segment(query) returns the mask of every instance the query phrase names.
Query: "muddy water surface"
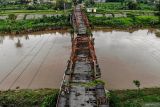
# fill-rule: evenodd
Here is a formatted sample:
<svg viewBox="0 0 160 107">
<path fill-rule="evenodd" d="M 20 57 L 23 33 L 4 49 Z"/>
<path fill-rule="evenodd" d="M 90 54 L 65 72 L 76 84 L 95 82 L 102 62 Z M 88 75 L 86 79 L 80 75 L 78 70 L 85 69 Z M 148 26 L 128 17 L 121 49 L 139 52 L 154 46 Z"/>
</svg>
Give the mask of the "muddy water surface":
<svg viewBox="0 0 160 107">
<path fill-rule="evenodd" d="M 60 33 L 56 32 L 54 33 L 37 34 L 33 35 L 27 35 L 19 37 L 8 37 L 10 36 L 1 37 L 0 52 L 0 89 L 10 89 L 8 88 L 14 89 L 19 87 L 22 88 L 59 88 L 60 83 L 66 66 L 66 63 L 70 55 L 70 34 L 68 33 Z M 18 43 L 18 38 L 20 42 L 21 43 Z M 22 44 L 20 45 L 16 46 L 18 45 L 17 44 Z"/>
<path fill-rule="evenodd" d="M 141 86 L 144 87 L 149 87 L 160 86 L 160 38 L 157 38 L 154 33 L 147 30 L 139 30 L 131 33 L 122 31 L 109 31 L 111 32 L 103 31 L 99 31 L 93 32 L 93 34 L 95 38 L 95 42 L 96 52 L 101 69 L 102 73 L 102 78 L 106 83 L 106 87 L 110 89 L 118 89 L 135 88 L 132 82 L 134 80 L 138 80 L 141 82 Z"/>
<path fill-rule="evenodd" d="M 69 59 L 71 51 L 71 47 L 70 34 L 65 32 L 66 33 L 54 32 L 38 34 L 23 35 L 19 37 L 7 36 L 0 36 L 0 89 L 4 89 L 27 88 L 59 88 L 66 65 L 68 59 Z M 102 78 L 106 83 L 106 87 L 110 89 L 118 89 L 135 88 L 132 82 L 134 80 L 140 80 L 143 87 L 149 87 L 160 86 L 160 38 L 155 37 L 154 30 L 152 33 L 148 30 L 141 30 L 135 31 L 131 33 L 123 31 L 97 31 L 92 31 L 95 38 L 95 44 L 96 52 L 101 69 L 102 74 Z"/>
</svg>

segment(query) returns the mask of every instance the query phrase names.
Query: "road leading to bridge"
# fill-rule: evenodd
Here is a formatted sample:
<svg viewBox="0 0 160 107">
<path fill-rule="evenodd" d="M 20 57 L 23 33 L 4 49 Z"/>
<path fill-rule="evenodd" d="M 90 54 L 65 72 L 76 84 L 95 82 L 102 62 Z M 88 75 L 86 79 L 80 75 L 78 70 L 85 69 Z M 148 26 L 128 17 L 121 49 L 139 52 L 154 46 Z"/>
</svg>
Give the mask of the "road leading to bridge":
<svg viewBox="0 0 160 107">
<path fill-rule="evenodd" d="M 100 70 L 95 53 L 94 44 L 94 38 L 92 38 L 92 35 L 90 30 L 90 26 L 87 18 L 85 14 L 81 9 L 81 5 L 76 5 L 74 8 L 73 14 L 72 14 L 71 18 L 74 30 L 74 34 L 72 36 L 72 51 L 70 59 L 68 62 L 67 68 L 64 75 L 63 80 L 61 84 L 60 93 L 57 102 L 57 107 L 109 107 L 106 96 L 105 95 L 104 83 L 97 79 L 101 77 L 101 74 Z"/>
</svg>

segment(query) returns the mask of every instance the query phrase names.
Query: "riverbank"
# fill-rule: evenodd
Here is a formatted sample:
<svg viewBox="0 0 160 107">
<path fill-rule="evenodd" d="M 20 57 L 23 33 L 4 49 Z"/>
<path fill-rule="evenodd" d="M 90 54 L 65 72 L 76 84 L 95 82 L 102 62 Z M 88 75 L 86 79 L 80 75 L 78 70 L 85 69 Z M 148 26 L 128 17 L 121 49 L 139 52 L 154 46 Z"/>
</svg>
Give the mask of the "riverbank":
<svg viewBox="0 0 160 107">
<path fill-rule="evenodd" d="M 52 106 L 55 107 L 58 95 L 58 90 L 56 89 L 40 89 L 34 90 L 28 89 L 24 89 L 20 90 L 18 89 L 16 90 L 0 91 L 0 106 L 6 107 L 10 106 L 19 107 L 48 107 Z"/>
<path fill-rule="evenodd" d="M 111 90 L 110 93 L 110 105 L 113 107 L 159 107 L 160 105 L 160 88 L 145 88 L 138 91 L 139 90 Z"/>
<path fill-rule="evenodd" d="M 23 106 L 36 107 L 34 106 L 43 107 L 48 107 L 51 105 L 54 107 L 56 103 L 58 95 L 58 90 L 56 89 L 39 89 L 35 90 L 27 89 L 22 89 L 20 90 L 18 89 L 16 90 L 0 91 L 0 105 L 3 106 L 10 106 L 8 105 L 15 106 Z M 110 105 L 110 106 L 115 107 L 151 107 L 148 105 L 152 105 L 152 107 L 158 107 L 159 104 L 160 106 L 160 88 L 143 88 L 145 89 L 141 89 L 138 93 L 138 90 L 134 89 L 135 90 L 110 90 L 109 94 L 106 95 L 109 95 Z"/>
<path fill-rule="evenodd" d="M 71 28 L 71 26 L 69 20 L 69 15 L 62 15 L 60 16 L 53 16 L 49 17 L 43 16 L 43 18 L 36 19 L 20 20 L 14 20 L 10 18 L 11 19 L 4 20 L 0 20 L 0 34 L 8 34 L 13 35 L 22 34 L 26 34 L 34 32 L 44 31 L 61 30 L 66 30 Z M 118 17 L 114 18 L 102 17 L 90 16 L 89 14 L 89 20 L 91 23 L 92 28 L 97 29 L 97 28 L 100 29 L 100 28 L 105 29 L 116 29 L 133 31 L 133 29 L 146 28 L 160 28 L 160 25 L 157 16 L 144 16 L 126 17 Z"/>
<path fill-rule="evenodd" d="M 94 28 L 94 26 L 97 27 L 110 28 L 127 29 L 148 28 L 159 28 L 160 26 L 159 19 L 158 21 L 158 16 L 141 16 L 125 17 L 121 17 L 113 18 L 103 17 L 89 16 L 89 20 Z"/>
<path fill-rule="evenodd" d="M 160 29 L 156 30 L 156 33 L 155 33 L 157 37 L 160 37 Z"/>
<path fill-rule="evenodd" d="M 10 15 L 10 18 L 6 20 L 0 20 L 0 33 L 3 34 L 12 34 L 10 35 L 21 34 L 35 32 L 39 31 L 52 30 L 57 30 L 66 29 L 70 27 L 69 19 L 69 15 L 53 16 L 49 17 L 43 16 L 43 18 L 36 19 L 22 20 L 15 20 L 15 15 Z"/>
</svg>

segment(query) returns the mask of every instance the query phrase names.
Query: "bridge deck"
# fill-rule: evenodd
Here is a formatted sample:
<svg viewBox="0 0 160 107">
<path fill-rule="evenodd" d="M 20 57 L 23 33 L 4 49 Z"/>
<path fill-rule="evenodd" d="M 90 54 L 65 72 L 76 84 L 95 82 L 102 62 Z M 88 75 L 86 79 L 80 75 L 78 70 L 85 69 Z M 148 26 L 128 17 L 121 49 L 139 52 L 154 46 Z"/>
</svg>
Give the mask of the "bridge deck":
<svg viewBox="0 0 160 107">
<path fill-rule="evenodd" d="M 96 57 L 94 47 L 94 40 L 90 34 L 87 34 L 87 29 L 89 29 L 88 20 L 82 11 L 80 5 L 76 5 L 73 14 L 72 19 L 74 30 L 77 31 L 76 34 L 78 36 L 73 37 L 72 42 L 72 51 L 70 59 L 68 62 L 68 64 L 62 83 L 59 96 L 57 103 L 57 107 L 83 107 L 81 106 L 90 107 L 108 107 L 108 106 L 105 94 L 104 84 L 100 83 L 98 83 L 94 85 L 89 85 L 93 83 L 98 77 L 99 79 L 101 75 L 99 66 Z"/>
</svg>

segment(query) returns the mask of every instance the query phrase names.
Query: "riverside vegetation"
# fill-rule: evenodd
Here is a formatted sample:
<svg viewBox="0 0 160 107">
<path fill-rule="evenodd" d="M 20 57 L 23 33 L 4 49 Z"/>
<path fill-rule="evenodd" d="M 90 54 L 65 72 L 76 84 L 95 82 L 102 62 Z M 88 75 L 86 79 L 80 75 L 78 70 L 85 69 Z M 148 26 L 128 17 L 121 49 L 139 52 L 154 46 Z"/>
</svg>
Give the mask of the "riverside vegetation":
<svg viewBox="0 0 160 107">
<path fill-rule="evenodd" d="M 89 16 L 89 19 L 92 25 L 98 27 L 96 26 L 103 27 L 118 28 L 144 28 L 148 27 L 151 28 L 151 27 L 155 28 L 158 27 L 156 28 L 160 27 L 159 19 L 158 16 L 130 16 L 123 18 L 125 17 L 109 18 L 105 17 L 101 17 Z"/>
<path fill-rule="evenodd" d="M 69 20 L 69 15 L 72 3 L 71 1 L 57 0 L 56 4 L 54 3 L 40 3 L 40 4 L 35 1 L 34 4 L 29 5 L 25 0 L 13 0 L 12 2 L 5 0 L 7 1 L 4 1 L 0 0 L 0 16 L 8 16 L 8 18 L 6 19 L 0 19 L 0 33 L 7 34 L 5 33 L 13 34 L 26 33 L 44 30 L 61 29 L 66 29 L 69 25 L 70 27 Z M 43 18 L 35 19 L 25 19 L 25 16 L 23 20 L 16 20 L 18 14 L 19 16 L 20 14 L 24 15 L 33 14 L 37 15 L 41 14 L 44 15 Z M 53 16 L 50 17 L 46 16 L 49 14 Z M 65 2 L 65 7 L 63 5 Z M 65 12 L 64 10 L 65 9 Z"/>
<path fill-rule="evenodd" d="M 57 5 L 45 4 L 36 4 L 29 6 L 24 4 L 23 3 L 21 7 L 19 4 L 11 4 L 5 5 L 7 4 L 1 4 L 0 7 L 1 11 L 1 15 L 8 15 L 9 17 L 8 19 L 4 20 L 0 20 L 0 33 L 7 33 L 14 34 L 25 33 L 44 30 L 57 29 L 65 29 L 70 27 L 71 28 L 69 21 L 70 16 L 69 15 L 71 12 L 71 5 L 70 1 L 67 7 L 66 5 L 67 10 L 63 11 L 63 9 L 66 9 L 61 5 L 63 1 L 63 0 L 59 2 L 58 1 Z M 95 13 L 87 13 L 89 18 L 89 20 L 94 27 L 104 27 L 109 28 L 107 27 L 114 28 L 144 28 L 159 28 L 160 26 L 160 21 L 158 7 L 160 7 L 157 3 L 157 5 L 148 4 L 144 3 L 139 3 L 138 5 L 134 6 L 134 4 L 128 3 L 115 2 L 97 3 L 89 3 L 85 1 L 86 5 L 86 7 L 96 7 L 98 11 L 94 14 Z M 16 20 L 16 14 L 52 14 L 55 16 L 49 17 L 45 17 L 38 19 L 32 19 Z M 126 14 L 126 17 L 117 17 L 113 16 L 116 14 Z M 112 14 L 113 17 L 106 17 L 105 14 Z M 96 14 L 101 14 L 104 16 L 97 17 Z M 60 17 L 55 15 L 60 14 Z M 144 14 L 149 14 L 147 15 Z"/>
<path fill-rule="evenodd" d="M 110 91 L 110 103 L 112 107 L 159 107 L 160 105 L 160 88 L 144 88 L 139 91 L 135 90 L 114 90 Z M 146 106 L 149 105 L 151 106 Z"/>
<path fill-rule="evenodd" d="M 25 107 L 36 107 L 34 106 L 43 107 L 51 107 L 49 106 L 55 107 L 58 96 L 58 90 L 56 89 L 40 89 L 34 90 L 26 89 L 22 89 L 20 90 L 18 89 L 16 90 L 0 91 L 0 105 L 3 106 L 8 106 Z M 123 90 L 110 90 L 110 92 L 105 95 L 109 96 L 110 106 L 113 107 L 148 107 L 147 104 L 152 104 L 152 107 L 160 107 L 155 105 L 160 105 L 159 103 L 160 101 L 160 88 L 143 88 L 145 89 L 141 89 Z M 89 85 L 90 87 L 90 84 L 86 85 L 88 86 Z M 96 84 L 98 83 L 100 82 L 96 82 Z M 100 83 L 102 83 L 101 80 Z M 92 83 L 91 86 L 93 86 Z"/>
<path fill-rule="evenodd" d="M 15 16 L 14 15 L 10 15 L 10 18 L 6 20 L 0 20 L 0 32 L 3 33 L 9 33 L 13 34 L 26 33 L 31 32 L 44 30 L 59 29 L 63 29 L 68 27 L 69 25 L 70 27 L 69 20 L 69 16 L 67 15 L 56 16 L 48 17 L 44 16 L 43 18 L 38 19 L 22 20 L 14 20 Z"/>
<path fill-rule="evenodd" d="M 7 107 L 52 107 L 50 106 L 55 107 L 56 105 L 56 103 L 58 95 L 58 90 L 54 89 L 39 89 L 35 90 L 25 89 L 20 90 L 19 89 L 15 90 L 1 91 L 0 92 L 0 106 Z"/>
<path fill-rule="evenodd" d="M 88 12 L 89 19 L 92 25 L 94 26 L 118 28 L 149 27 L 160 27 L 159 16 L 158 10 L 152 5 L 151 6 L 143 3 L 139 5 L 141 6 L 132 7 L 132 9 L 131 10 L 129 6 L 122 6 L 118 1 L 117 5 L 116 3 L 94 4 L 93 6 L 98 8 L 96 13 L 110 13 L 114 15 L 116 13 L 123 13 L 123 12 L 127 13 L 127 17 L 107 17 L 103 16 L 101 17 L 97 17 L 94 15 L 90 15 Z M 12 10 L 17 11 L 19 11 L 15 14 L 19 13 L 23 13 L 22 14 L 26 12 L 32 12 L 36 10 L 45 10 L 45 13 L 48 13 L 47 9 L 51 9 L 52 8 L 47 6 L 49 5 L 28 6 L 24 5 L 21 7 L 19 5 L 11 4 L 11 7 L 10 5 L 0 6 L 1 13 L 8 14 L 9 18 L 6 20 L 0 20 L 0 33 L 13 33 L 13 34 L 33 32 L 34 31 L 38 31 L 48 29 L 62 29 L 68 27 L 70 27 L 69 19 L 69 15 L 65 15 L 65 12 L 59 11 L 62 15 L 60 16 L 44 17 L 39 19 L 19 20 L 15 20 L 16 16 L 11 12 Z M 8 106 L 8 105 L 20 107 L 23 106 L 30 107 L 34 107 L 36 106 L 41 107 L 46 107 L 55 106 L 58 94 L 58 90 L 56 89 L 40 89 L 36 90 L 22 89 L 23 90 L 16 89 L 18 90 L 14 90 L 0 91 L 0 106 Z M 160 102 L 160 88 L 144 88 L 144 89 L 122 90 L 110 90 L 109 96 L 110 104 L 111 106 L 116 107 L 145 107 L 146 104 L 150 104 L 152 103 L 156 105 Z M 89 86 L 93 86 L 98 83 L 103 83 L 100 81 L 95 81 L 95 82 L 88 84 L 83 84 L 81 85 Z M 147 13 L 146 12 L 155 14 L 146 16 L 142 13 Z M 51 12 L 58 8 L 55 7 L 53 7 Z M 136 15 L 138 11 L 139 15 Z M 40 14 L 41 12 L 37 13 Z"/>
<path fill-rule="evenodd" d="M 113 2 L 100 3 L 96 3 L 86 0 L 86 6 L 89 7 L 96 8 L 98 12 L 94 13 L 88 13 L 88 16 L 90 21 L 93 26 L 97 27 L 97 26 L 101 27 L 120 28 L 156 28 L 160 28 L 160 3 L 146 3 L 148 2 L 141 0 L 143 1 L 138 2 L 128 1 L 123 0 L 119 1 L 120 0 L 115 0 L 116 2 L 112 1 L 114 0 L 109 0 Z M 120 14 L 124 16 L 121 16 L 115 17 L 116 14 Z M 108 14 L 111 15 L 107 17 L 104 15 Z M 96 15 L 100 15 L 101 16 L 96 16 Z"/>
</svg>

